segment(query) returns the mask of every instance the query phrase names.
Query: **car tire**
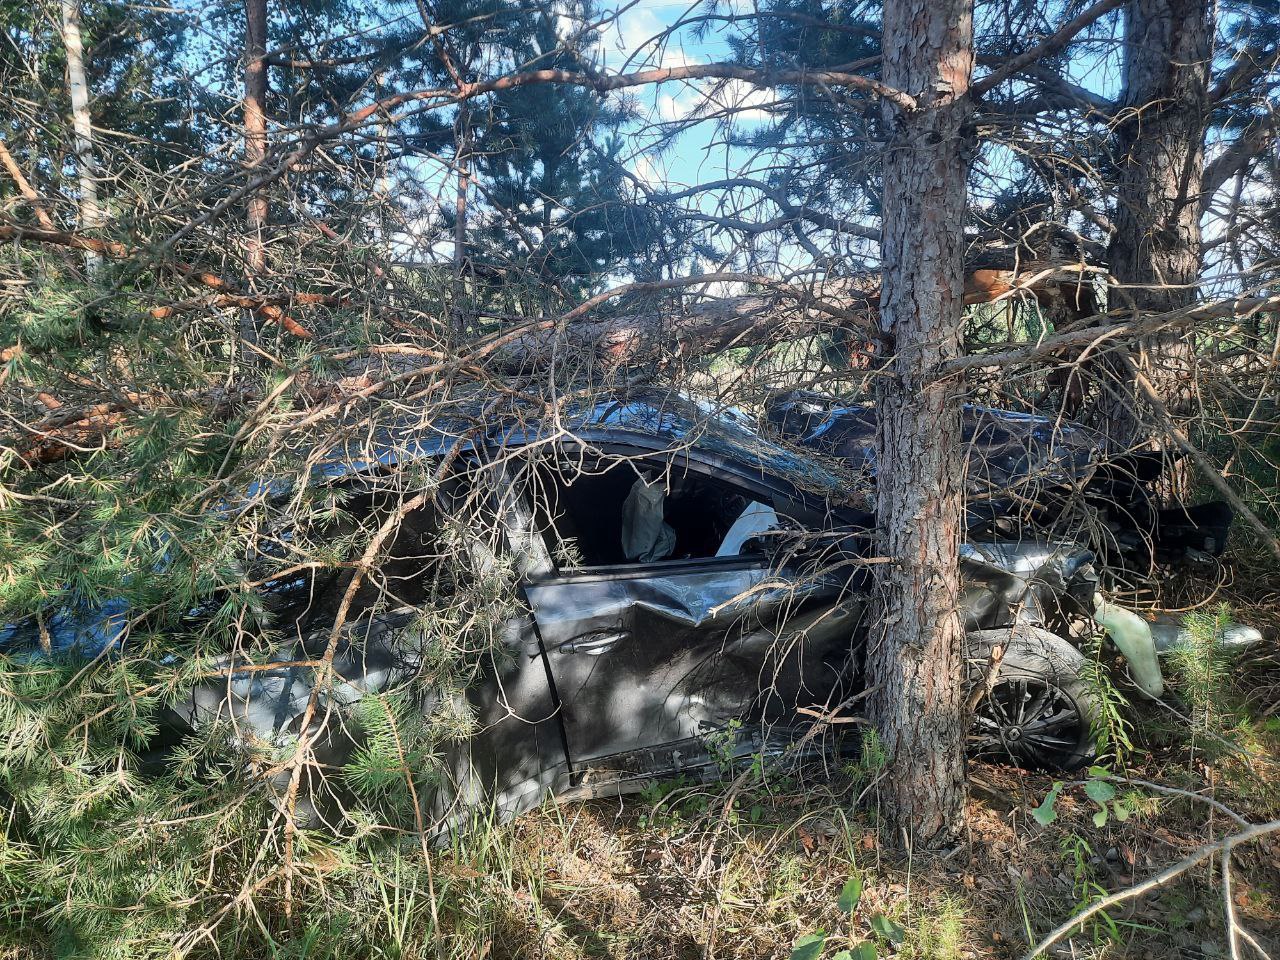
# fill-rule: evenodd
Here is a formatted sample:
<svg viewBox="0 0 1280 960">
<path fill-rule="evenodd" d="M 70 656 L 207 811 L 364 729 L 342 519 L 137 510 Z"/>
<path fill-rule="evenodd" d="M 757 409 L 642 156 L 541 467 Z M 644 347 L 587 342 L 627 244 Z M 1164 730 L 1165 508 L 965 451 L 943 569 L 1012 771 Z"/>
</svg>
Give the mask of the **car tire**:
<svg viewBox="0 0 1280 960">
<path fill-rule="evenodd" d="M 975 707 L 969 738 L 970 756 L 1041 770 L 1076 770 L 1090 763 L 1096 756 L 1095 726 L 1101 710 L 1100 698 L 1085 677 L 1086 658 L 1069 642 L 1039 627 L 1021 626 L 973 632 L 966 637 L 967 688 L 990 685 Z M 995 677 L 988 678 L 992 654 L 998 646 L 1003 650 Z"/>
</svg>

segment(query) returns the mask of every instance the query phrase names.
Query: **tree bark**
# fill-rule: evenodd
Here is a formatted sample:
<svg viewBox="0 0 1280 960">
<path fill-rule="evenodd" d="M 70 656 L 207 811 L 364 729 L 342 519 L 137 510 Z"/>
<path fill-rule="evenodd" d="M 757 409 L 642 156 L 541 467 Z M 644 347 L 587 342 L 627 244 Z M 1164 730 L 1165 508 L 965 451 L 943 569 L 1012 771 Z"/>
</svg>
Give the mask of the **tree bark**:
<svg viewBox="0 0 1280 960">
<path fill-rule="evenodd" d="M 17 187 L 20 194 L 31 207 L 41 227 L 48 230 L 56 230 L 55 225 L 46 208 L 44 202 L 25 176 L 2 139 L 0 139 L 0 166 L 3 166 Z"/>
<path fill-rule="evenodd" d="M 1201 257 L 1200 211 L 1204 171 L 1205 138 L 1210 112 L 1210 74 L 1214 29 L 1214 7 L 1210 0 L 1130 0 L 1125 9 L 1124 106 L 1115 130 L 1114 149 L 1117 166 L 1115 228 L 1109 251 L 1110 269 L 1120 287 L 1112 293 L 1110 307 L 1166 312 L 1188 306 L 1197 299 Z M 1175 416 L 1185 410 L 1192 355 L 1186 339 L 1162 336 L 1143 344 L 1148 376 L 1168 408 Z M 1113 453 L 1129 449 L 1145 440 L 1144 413 L 1135 382 L 1124 374 L 1125 364 L 1115 364 L 1116 382 L 1103 400 L 1100 423 Z"/>
<path fill-rule="evenodd" d="M 893 562 L 878 566 L 879 631 L 873 631 L 868 656 L 872 717 L 889 757 L 885 810 L 915 843 L 936 844 L 953 837 L 963 821 L 966 786 L 963 748 L 968 725 L 963 696 L 958 552 L 962 525 L 962 505 L 959 392 L 954 378 L 941 375 L 942 367 L 960 357 L 964 298 L 963 225 L 970 146 L 968 89 L 972 71 L 972 0 L 887 0 L 884 14 L 883 81 L 917 100 L 918 108 L 903 113 L 885 104 L 885 119 L 891 133 L 884 160 L 880 333 L 893 352 L 884 376 L 878 377 L 878 522 L 882 550 Z"/>
<path fill-rule="evenodd" d="M 89 89 L 85 67 L 78 0 L 61 0 L 62 31 L 67 63 L 67 81 L 72 110 L 72 117 L 79 192 L 79 232 L 92 235 L 102 223 L 102 213 L 99 200 L 92 125 L 89 107 Z M 86 269 L 91 277 L 98 272 L 102 261 L 97 252 L 85 250 Z"/>
<path fill-rule="evenodd" d="M 268 65 L 266 57 L 267 25 L 267 0 L 246 0 L 246 17 L 243 112 L 244 136 L 244 163 L 249 179 L 253 179 L 265 163 L 267 152 L 267 137 L 265 105 L 268 83 Z M 246 247 L 246 262 L 251 272 L 261 271 L 265 263 L 263 236 L 269 217 L 268 199 L 261 188 L 249 196 L 246 213 L 247 240 Z"/>
<path fill-rule="evenodd" d="M 512 368 L 528 372 L 555 357 L 562 364 L 568 356 L 611 369 L 657 361 L 701 356 L 737 346 L 770 344 L 820 333 L 851 333 L 864 339 L 877 339 L 880 296 L 879 275 L 833 278 L 801 288 L 762 276 L 732 273 L 715 273 L 658 281 L 625 284 L 594 296 L 557 319 L 536 322 L 512 339 L 507 354 Z M 968 270 L 963 281 L 964 304 L 988 303 L 1016 296 L 1033 296 L 1042 303 L 1055 296 L 1077 302 L 1085 271 L 1080 264 L 1028 262 L 1018 270 L 986 268 Z M 714 282 L 755 284 L 763 292 L 705 300 L 685 307 L 593 314 L 607 303 L 626 294 L 655 294 Z"/>
</svg>

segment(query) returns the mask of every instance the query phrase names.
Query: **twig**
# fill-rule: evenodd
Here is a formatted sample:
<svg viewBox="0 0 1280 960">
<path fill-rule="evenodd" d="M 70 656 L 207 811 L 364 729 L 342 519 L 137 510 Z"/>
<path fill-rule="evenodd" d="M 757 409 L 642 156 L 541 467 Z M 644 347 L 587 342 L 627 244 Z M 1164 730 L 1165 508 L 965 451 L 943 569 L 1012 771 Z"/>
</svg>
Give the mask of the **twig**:
<svg viewBox="0 0 1280 960">
<path fill-rule="evenodd" d="M 1094 902 L 1057 927 L 1023 956 L 1022 960 L 1033 960 L 1054 944 L 1080 926 L 1091 917 L 1119 903 L 1141 896 L 1170 882 L 1215 854 L 1229 855 L 1236 846 L 1280 830 L 1280 820 L 1273 820 L 1253 826 L 1215 842 L 1204 845 L 1187 857 L 1146 880 L 1113 893 Z"/>
</svg>

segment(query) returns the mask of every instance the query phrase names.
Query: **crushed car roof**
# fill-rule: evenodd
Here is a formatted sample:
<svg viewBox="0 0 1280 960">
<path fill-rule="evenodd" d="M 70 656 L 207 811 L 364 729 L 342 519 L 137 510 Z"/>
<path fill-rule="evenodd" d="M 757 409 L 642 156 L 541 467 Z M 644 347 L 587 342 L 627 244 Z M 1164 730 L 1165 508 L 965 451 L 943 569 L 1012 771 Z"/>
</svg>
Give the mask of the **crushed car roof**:
<svg viewBox="0 0 1280 960">
<path fill-rule="evenodd" d="M 794 450 L 760 435 L 757 420 L 739 409 L 687 393 L 650 390 L 622 396 L 610 395 L 568 400 L 560 410 L 541 416 L 505 411 L 488 413 L 474 400 L 461 401 L 451 412 L 428 421 L 400 422 L 360 436 L 352 434 L 329 445 L 311 474 L 314 481 L 330 480 L 441 457 L 452 450 L 497 449 L 524 446 L 547 440 L 604 443 L 627 440 L 655 449 L 689 448 L 729 469 L 783 479 L 799 489 L 816 491 L 831 498 L 848 499 L 851 479 L 832 470 L 810 452 Z"/>
<path fill-rule="evenodd" d="M 468 450 L 518 447 L 561 437 L 595 443 L 626 440 L 657 450 L 674 448 L 695 449 L 701 457 L 742 474 L 783 479 L 799 491 L 812 491 L 836 501 L 849 499 L 849 481 L 824 466 L 809 453 L 792 450 L 758 435 L 753 419 L 741 411 L 686 394 L 650 391 L 633 395 L 595 397 L 568 404 L 554 417 L 522 417 L 512 412 L 488 412 L 475 400 L 460 400 L 447 415 L 368 429 L 368 423 L 320 446 L 318 454 L 308 457 L 311 483 L 325 483 L 434 460 L 457 448 Z M 44 624 L 54 649 L 103 650 L 119 636 L 130 612 L 123 601 L 115 597 L 104 602 L 70 601 Z M 213 509 L 233 511 L 252 502 L 287 494 L 295 488 L 296 475 L 257 479 L 238 495 L 221 500 Z M 0 651 L 18 639 L 22 624 L 0 622 Z"/>
</svg>

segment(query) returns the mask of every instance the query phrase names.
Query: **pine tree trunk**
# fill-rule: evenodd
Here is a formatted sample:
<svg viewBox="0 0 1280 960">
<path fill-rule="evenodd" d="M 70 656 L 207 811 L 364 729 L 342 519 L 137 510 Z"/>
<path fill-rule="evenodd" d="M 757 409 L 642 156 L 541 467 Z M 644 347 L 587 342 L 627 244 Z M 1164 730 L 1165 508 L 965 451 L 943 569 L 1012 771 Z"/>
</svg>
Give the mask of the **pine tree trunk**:
<svg viewBox="0 0 1280 960">
<path fill-rule="evenodd" d="M 266 0 L 246 0 L 246 31 L 245 35 L 243 116 L 244 132 L 244 164 L 249 178 L 256 177 L 267 158 L 267 135 L 265 106 L 268 83 L 268 65 L 266 60 L 267 18 Z M 266 263 L 262 237 L 268 224 L 269 210 L 266 194 L 260 191 L 250 195 L 246 212 L 246 262 L 252 272 L 260 271 Z"/>
<path fill-rule="evenodd" d="M 1211 0 L 1132 0 L 1125 8 L 1125 110 L 1115 131 L 1114 149 L 1117 166 L 1115 229 L 1109 252 L 1111 272 L 1122 288 L 1112 292 L 1110 307 L 1167 312 L 1196 302 L 1201 261 L 1200 196 L 1203 178 L 1205 137 L 1210 112 L 1209 86 L 1215 12 Z M 1190 398 L 1191 349 L 1180 335 L 1156 337 L 1144 344 L 1148 376 L 1172 412 L 1184 411 Z M 1114 453 L 1129 449 L 1144 440 L 1143 416 L 1134 384 L 1123 375 L 1105 400 L 1100 423 Z"/>
<path fill-rule="evenodd" d="M 40 226 L 47 230 L 54 231 L 56 227 L 41 198 L 25 176 L 2 139 L 0 139 L 0 166 L 3 166 L 18 189 L 20 195 L 28 202 Z"/>
<path fill-rule="evenodd" d="M 89 108 L 89 89 L 85 67 L 78 0 L 61 0 L 62 31 L 67 63 L 67 81 L 72 110 L 72 116 L 79 188 L 79 231 L 93 233 L 102 223 L 102 213 L 99 201 L 92 123 Z M 87 250 L 85 256 L 87 270 L 92 277 L 101 265 L 101 255 Z"/>
<path fill-rule="evenodd" d="M 937 377 L 939 367 L 960 355 L 963 302 L 963 218 L 970 153 L 967 92 L 972 70 L 972 0 L 889 0 L 885 3 L 883 52 L 884 82 L 915 96 L 921 107 L 907 115 L 884 106 L 891 139 L 885 152 L 880 327 L 893 358 L 878 382 L 878 512 L 882 550 L 893 562 L 879 567 L 880 630 L 873 631 L 868 656 L 872 716 L 890 758 L 885 810 L 918 843 L 944 843 L 962 824 L 966 787 L 963 749 L 967 723 L 963 699 L 958 553 L 962 524 L 962 503 L 959 398 L 956 383 Z"/>
</svg>

